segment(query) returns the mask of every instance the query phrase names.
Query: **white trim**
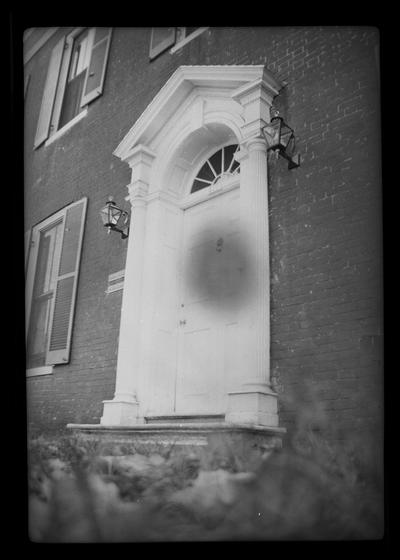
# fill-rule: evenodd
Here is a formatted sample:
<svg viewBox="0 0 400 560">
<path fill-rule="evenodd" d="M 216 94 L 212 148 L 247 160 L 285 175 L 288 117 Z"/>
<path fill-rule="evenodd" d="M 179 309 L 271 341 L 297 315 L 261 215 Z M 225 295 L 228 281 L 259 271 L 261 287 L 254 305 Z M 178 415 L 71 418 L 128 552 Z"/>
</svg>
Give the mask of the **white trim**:
<svg viewBox="0 0 400 560">
<path fill-rule="evenodd" d="M 51 365 L 49 366 L 45 366 L 27 369 L 26 372 L 26 377 L 34 377 L 38 376 L 49 375 L 53 373 L 53 367 L 55 367 Z"/>
<path fill-rule="evenodd" d="M 83 110 L 70 121 L 52 135 L 47 139 L 44 145 L 47 146 L 59 138 L 66 132 L 75 124 L 85 117 L 88 111 L 89 110 L 86 106 Z"/>
<path fill-rule="evenodd" d="M 25 55 L 24 53 L 23 61 L 24 65 L 32 58 L 49 39 L 58 31 L 59 27 L 53 27 L 48 30 L 34 45 Z"/>
<path fill-rule="evenodd" d="M 128 238 L 126 273 L 121 313 L 115 395 L 113 401 L 105 401 L 101 425 L 124 425 L 142 424 L 146 415 L 160 413 L 173 406 L 178 337 L 177 326 L 182 313 L 180 308 L 183 259 L 180 254 L 184 238 L 184 209 L 211 197 L 220 196 L 227 189 L 238 202 L 239 212 L 234 219 L 243 241 L 243 248 L 253 259 L 248 281 L 255 287 L 247 305 L 240 309 L 237 334 L 243 339 L 237 358 L 237 378 L 231 381 L 236 394 L 227 394 L 228 406 L 225 412 L 232 422 L 255 421 L 259 424 L 276 426 L 277 420 L 275 395 L 257 395 L 258 390 L 269 388 L 269 297 L 268 182 L 266 149 L 260 137 L 262 125 L 269 122 L 270 102 L 282 86 L 263 65 L 218 65 L 213 66 L 181 66 L 171 76 L 134 124 L 113 153 L 131 167 L 132 177 L 128 188 L 133 209 L 132 220 L 135 225 L 135 235 Z M 240 174 L 191 195 L 185 196 L 201 166 L 216 150 L 233 143 L 240 145 L 243 151 L 249 145 L 249 158 L 242 159 Z M 171 363 L 168 380 L 156 362 L 153 349 L 163 329 L 166 352 L 163 356 L 164 363 Z M 163 376 L 162 399 L 151 394 L 159 374 Z M 139 155 L 145 152 L 144 146 L 155 154 L 152 162 L 145 162 Z M 134 195 L 135 190 L 148 194 L 136 202 Z M 159 278 L 166 273 L 165 286 L 160 286 Z M 170 208 L 163 202 L 167 199 L 176 202 Z"/>
<path fill-rule="evenodd" d="M 210 186 L 203 189 L 195 193 L 190 194 L 183 199 L 182 199 L 178 206 L 183 210 L 184 210 L 201 203 L 205 201 L 216 197 L 222 194 L 233 190 L 240 187 L 240 176 L 233 176 L 232 178 L 226 179 L 222 185 L 221 183 L 221 188 L 213 191 Z"/>
<path fill-rule="evenodd" d="M 39 235 L 43 231 L 48 228 L 49 225 L 53 226 L 57 221 L 61 221 L 64 217 L 64 210 L 69 207 L 66 206 L 52 214 L 47 218 L 34 225 L 32 228 L 33 235 Z M 34 246 L 39 240 L 39 238 L 33 240 Z"/>
<path fill-rule="evenodd" d="M 148 206 L 156 201 L 161 201 L 165 205 L 169 205 L 175 208 L 177 207 L 178 200 L 175 194 L 170 192 L 164 191 L 160 191 L 149 194 L 145 197 L 146 203 Z"/>
<path fill-rule="evenodd" d="M 268 84 L 273 91 L 278 91 L 282 87 L 263 65 L 205 65 L 203 66 L 179 66 L 166 83 L 156 95 L 119 144 L 113 153 L 123 161 L 129 156 L 133 148 L 138 144 L 148 145 L 149 136 L 154 135 L 155 129 L 161 130 L 171 116 L 175 114 L 189 94 L 195 88 L 211 88 L 215 91 L 228 90 L 235 91 L 241 86 L 263 79 L 263 84 Z"/>
<path fill-rule="evenodd" d="M 199 28 L 193 32 L 178 43 L 175 44 L 170 50 L 170 54 L 174 53 L 185 45 L 193 39 L 200 35 L 201 34 L 208 29 L 210 28 L 207 27 L 201 27 Z"/>
</svg>

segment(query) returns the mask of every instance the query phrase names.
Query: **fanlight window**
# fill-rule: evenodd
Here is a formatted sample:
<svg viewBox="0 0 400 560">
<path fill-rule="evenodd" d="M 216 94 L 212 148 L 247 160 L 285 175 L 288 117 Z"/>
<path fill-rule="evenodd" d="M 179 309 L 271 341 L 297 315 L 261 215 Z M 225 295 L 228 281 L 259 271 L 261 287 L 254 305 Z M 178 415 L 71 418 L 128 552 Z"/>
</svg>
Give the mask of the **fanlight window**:
<svg viewBox="0 0 400 560">
<path fill-rule="evenodd" d="M 231 176 L 240 173 L 240 165 L 234 158 L 235 153 L 239 150 L 239 146 L 236 144 L 225 147 L 219 150 L 210 157 L 201 168 L 192 185 L 191 193 L 194 193 L 202 189 L 214 184 L 222 178 L 227 176 Z"/>
</svg>

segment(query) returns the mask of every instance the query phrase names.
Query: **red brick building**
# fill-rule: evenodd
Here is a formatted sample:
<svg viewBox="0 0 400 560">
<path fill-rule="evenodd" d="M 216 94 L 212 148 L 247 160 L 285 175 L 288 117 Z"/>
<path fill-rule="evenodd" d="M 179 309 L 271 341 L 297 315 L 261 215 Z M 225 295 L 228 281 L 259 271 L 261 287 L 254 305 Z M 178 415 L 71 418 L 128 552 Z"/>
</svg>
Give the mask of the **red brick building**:
<svg viewBox="0 0 400 560">
<path fill-rule="evenodd" d="M 379 30 L 367 27 L 292 27 L 212 28 L 33 28 L 24 33 L 25 121 L 25 184 L 27 380 L 29 428 L 46 431 L 63 429 L 68 423 L 116 425 L 146 421 L 146 417 L 182 415 L 225 416 L 233 421 L 291 428 L 296 407 L 306 408 L 302 393 L 327 414 L 327 435 L 376 429 L 381 423 L 383 404 L 382 331 L 382 225 L 381 219 Z M 257 300 L 241 331 L 227 328 L 237 323 L 226 287 L 206 297 L 215 303 L 227 301 L 222 328 L 196 307 L 197 332 L 210 333 L 189 338 L 192 315 L 169 311 L 169 304 L 183 307 L 172 273 L 181 266 L 181 245 L 162 245 L 170 227 L 160 221 L 161 203 L 173 213 L 179 180 L 189 189 L 179 202 L 188 232 L 190 211 L 215 207 L 214 221 L 242 222 L 245 199 L 250 242 L 241 253 L 254 254 Z M 294 131 L 301 166 L 288 170 L 288 161 L 269 150 L 262 131 L 272 115 L 271 105 Z M 132 214 L 128 239 L 105 231 L 99 214 L 111 194 L 118 206 Z M 228 377 L 246 353 L 233 360 L 232 350 L 243 347 L 255 369 L 249 378 L 258 388 L 243 390 L 243 369 L 227 383 L 217 384 L 219 360 Z M 232 225 L 223 236 L 217 228 L 210 238 L 213 258 L 243 246 L 228 243 L 238 234 Z M 211 254 L 207 250 L 194 267 L 201 290 L 210 278 L 202 274 Z M 145 385 L 126 379 L 127 371 L 144 371 Z M 227 260 L 222 268 L 228 278 L 236 278 Z M 244 198 L 255 183 L 258 198 Z M 170 357 L 176 344 L 182 360 Z M 156 190 L 165 177 L 170 186 Z M 235 204 L 241 206 L 235 215 L 228 214 Z M 178 256 L 164 259 L 170 248 Z M 204 371 L 211 372 L 205 381 L 199 381 Z M 158 222 L 167 228 L 157 234 Z M 228 331 L 234 337 L 224 346 Z M 156 327 L 150 322 L 161 315 Z M 186 385 L 184 377 L 193 368 Z"/>
</svg>

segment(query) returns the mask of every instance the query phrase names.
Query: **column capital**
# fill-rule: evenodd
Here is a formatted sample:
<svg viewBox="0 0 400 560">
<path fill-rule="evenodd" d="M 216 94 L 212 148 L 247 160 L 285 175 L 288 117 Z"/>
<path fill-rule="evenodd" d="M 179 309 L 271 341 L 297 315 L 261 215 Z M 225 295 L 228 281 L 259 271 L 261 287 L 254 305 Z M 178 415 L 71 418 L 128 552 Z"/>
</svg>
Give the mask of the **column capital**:
<svg viewBox="0 0 400 560">
<path fill-rule="evenodd" d="M 239 151 L 235 155 L 235 160 L 241 163 L 249 157 L 249 153 L 254 151 L 258 151 L 267 153 L 268 144 L 263 136 L 256 135 L 244 140 L 241 142 Z"/>
<path fill-rule="evenodd" d="M 140 144 L 131 150 L 122 160 L 123 161 L 127 162 L 132 169 L 136 167 L 141 165 L 151 167 L 156 156 L 154 152 L 144 145 Z"/>
<path fill-rule="evenodd" d="M 242 129 L 244 139 L 255 137 L 262 136 L 262 129 L 270 120 L 270 109 L 274 98 L 279 92 L 280 86 L 271 75 L 264 74 L 263 77 L 250 83 L 244 85 L 233 92 L 232 98 L 242 106 L 244 122 Z"/>
<path fill-rule="evenodd" d="M 129 194 L 125 199 L 130 201 L 132 207 L 138 207 L 136 206 L 146 205 L 146 199 L 148 192 L 148 187 L 149 189 L 148 183 L 140 180 L 135 180 L 137 181 L 131 183 L 127 186 Z"/>
<path fill-rule="evenodd" d="M 266 139 L 262 136 L 253 136 L 246 140 L 245 145 L 246 143 L 246 148 L 248 152 L 256 151 L 267 152 L 268 145 Z"/>
<path fill-rule="evenodd" d="M 240 103 L 244 107 L 260 101 L 264 102 L 266 105 L 271 106 L 274 98 L 279 93 L 280 85 L 270 76 L 268 80 L 265 76 L 247 84 L 246 84 L 235 90 L 232 94 L 232 98 Z"/>
<path fill-rule="evenodd" d="M 137 186 L 139 195 L 143 189 L 148 189 L 150 183 L 153 164 L 157 155 L 144 145 L 139 145 L 129 152 L 129 154 L 122 160 L 128 163 L 132 170 L 131 177 L 131 182 L 128 186 L 129 193 L 129 197 L 132 203 L 132 195 L 131 193 Z"/>
</svg>

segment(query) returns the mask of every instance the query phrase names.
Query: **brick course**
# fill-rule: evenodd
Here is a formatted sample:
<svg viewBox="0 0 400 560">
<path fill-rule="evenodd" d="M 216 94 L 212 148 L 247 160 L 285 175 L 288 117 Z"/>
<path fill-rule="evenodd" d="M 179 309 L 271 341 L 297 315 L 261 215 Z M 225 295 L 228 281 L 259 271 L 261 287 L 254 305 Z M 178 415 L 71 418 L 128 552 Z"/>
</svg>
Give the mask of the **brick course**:
<svg viewBox="0 0 400 560">
<path fill-rule="evenodd" d="M 68 422 L 98 422 L 102 412 L 102 400 L 113 398 L 120 310 L 122 291 L 105 295 L 108 275 L 124 268 L 126 241 L 115 235 L 105 236 L 97 214 L 110 193 L 123 205 L 131 172 L 111 152 L 178 66 L 202 64 L 265 64 L 285 86 L 275 103 L 290 126 L 294 128 L 302 166 L 289 172 L 285 160 L 270 158 L 270 169 L 271 361 L 274 386 L 284 398 L 301 385 L 314 387 L 316 398 L 326 412 L 331 426 L 345 431 L 356 424 L 368 428 L 378 423 L 381 415 L 378 396 L 382 388 L 382 287 L 379 70 L 376 55 L 379 33 L 371 27 L 345 27 L 255 28 L 211 28 L 173 54 L 166 52 L 149 62 L 150 28 L 114 28 L 103 95 L 89 106 L 88 115 L 55 142 L 33 151 L 33 142 L 50 52 L 62 33 L 61 29 L 26 65 L 31 78 L 26 102 L 25 145 L 25 230 L 66 205 L 86 195 L 89 201 L 82 256 L 70 364 L 54 367 L 54 375 L 27 379 L 30 424 L 39 428 L 62 427 Z M 291 427 L 296 402 L 281 401 L 281 425 Z"/>
</svg>

